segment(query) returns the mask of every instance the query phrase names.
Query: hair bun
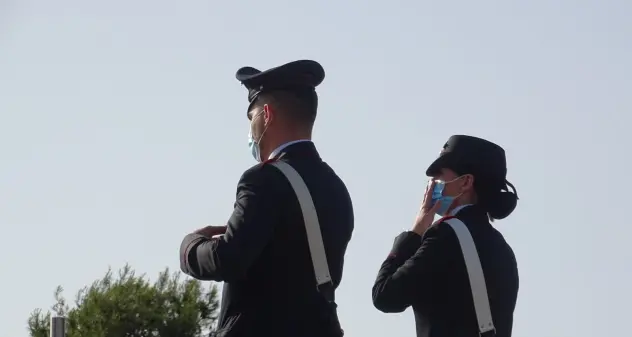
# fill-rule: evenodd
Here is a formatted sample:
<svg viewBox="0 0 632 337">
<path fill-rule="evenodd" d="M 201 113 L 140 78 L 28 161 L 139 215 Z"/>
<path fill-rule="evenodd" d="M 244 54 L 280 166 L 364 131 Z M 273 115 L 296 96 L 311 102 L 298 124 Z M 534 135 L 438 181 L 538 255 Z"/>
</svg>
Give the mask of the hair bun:
<svg viewBox="0 0 632 337">
<path fill-rule="evenodd" d="M 517 195 L 511 192 L 505 191 L 500 191 L 497 195 L 493 197 L 490 201 L 488 205 L 488 213 L 491 218 L 500 220 L 505 218 L 511 214 L 516 208 L 518 199 Z"/>
</svg>

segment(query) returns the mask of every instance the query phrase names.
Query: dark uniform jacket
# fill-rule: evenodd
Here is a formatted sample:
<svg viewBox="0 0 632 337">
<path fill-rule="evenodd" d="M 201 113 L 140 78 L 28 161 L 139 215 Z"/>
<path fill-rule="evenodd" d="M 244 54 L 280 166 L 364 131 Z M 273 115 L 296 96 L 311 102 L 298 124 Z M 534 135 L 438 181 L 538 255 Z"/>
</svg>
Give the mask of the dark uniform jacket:
<svg viewBox="0 0 632 337">
<path fill-rule="evenodd" d="M 422 237 L 412 232 L 404 232 L 396 238 L 391 253 L 381 266 L 373 290 L 373 302 L 376 308 L 384 312 L 402 312 L 411 305 L 414 312 L 418 337 L 479 337 L 479 331 L 467 271 L 461 249 L 455 233 L 449 224 L 443 223 L 442 219 L 429 228 Z M 473 238 L 478 252 L 486 282 L 493 320 L 496 330 L 496 337 L 511 337 L 513 314 L 517 298 L 519 278 L 514 253 L 501 234 L 491 226 L 485 212 L 475 205 L 470 205 L 460 210 L 455 217 L 465 223 Z"/>
<path fill-rule="evenodd" d="M 339 336 L 341 332 L 337 317 L 335 303 L 330 303 L 317 288 L 301 210 L 297 197 L 286 177 L 267 161 L 251 168 L 244 173 L 238 183 L 236 200 L 226 233 L 219 239 L 208 239 L 196 234 L 186 235 L 181 246 L 181 270 L 197 279 L 224 282 L 218 326 L 215 336 L 228 337 L 272 336 L 283 337 Z M 289 146 L 276 157 L 288 163 L 301 175 L 311 194 L 317 212 L 334 289 L 338 286 L 342 278 L 344 255 L 354 227 L 354 217 L 351 199 L 346 186 L 329 165 L 322 161 L 312 142 L 301 142 Z"/>
</svg>

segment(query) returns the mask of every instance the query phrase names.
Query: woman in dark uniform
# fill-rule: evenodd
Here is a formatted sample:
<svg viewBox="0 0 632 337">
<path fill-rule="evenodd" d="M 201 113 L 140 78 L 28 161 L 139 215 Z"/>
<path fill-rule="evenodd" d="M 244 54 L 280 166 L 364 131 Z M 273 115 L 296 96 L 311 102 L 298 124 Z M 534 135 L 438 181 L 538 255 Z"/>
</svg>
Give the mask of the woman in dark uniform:
<svg viewBox="0 0 632 337">
<path fill-rule="evenodd" d="M 518 198 L 514 188 L 506 179 L 507 170 L 504 150 L 498 145 L 476 137 L 458 135 L 450 137 L 439 157 L 427 169 L 426 174 L 431 178 L 419 213 L 411 231 L 402 233 L 396 238 L 391 252 L 380 268 L 373 290 L 373 303 L 378 310 L 389 313 L 402 312 L 411 305 L 414 311 L 418 337 L 511 337 L 513 317 L 518 291 L 518 272 L 514 253 L 501 234 L 490 223 L 506 217 L 515 209 Z M 435 213 L 443 217 L 434 223 Z"/>
</svg>

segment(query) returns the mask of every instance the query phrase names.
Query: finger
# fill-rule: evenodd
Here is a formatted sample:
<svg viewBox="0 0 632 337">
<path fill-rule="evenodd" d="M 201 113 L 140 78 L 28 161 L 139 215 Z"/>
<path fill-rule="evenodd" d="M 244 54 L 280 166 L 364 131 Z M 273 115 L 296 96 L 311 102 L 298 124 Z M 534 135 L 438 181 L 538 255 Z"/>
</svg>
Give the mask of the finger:
<svg viewBox="0 0 632 337">
<path fill-rule="evenodd" d="M 428 184 L 424 195 L 424 201 L 430 199 L 432 195 L 435 186 L 435 182 L 434 179 L 431 179 Z"/>
<path fill-rule="evenodd" d="M 442 201 L 441 200 L 437 201 L 431 208 L 430 211 L 434 213 L 435 212 L 441 207 L 441 203 Z"/>
<path fill-rule="evenodd" d="M 433 179 L 432 181 L 429 185 L 429 187 L 424 196 L 424 198 L 423 207 L 428 208 L 430 207 L 433 201 L 432 198 L 434 190 L 436 184 Z"/>
</svg>

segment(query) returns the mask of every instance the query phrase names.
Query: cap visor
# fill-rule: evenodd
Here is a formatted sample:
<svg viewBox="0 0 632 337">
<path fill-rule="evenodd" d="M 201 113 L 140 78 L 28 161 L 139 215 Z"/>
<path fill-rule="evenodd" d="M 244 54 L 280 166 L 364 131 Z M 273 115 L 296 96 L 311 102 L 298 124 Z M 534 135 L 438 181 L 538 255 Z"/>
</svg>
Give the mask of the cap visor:
<svg viewBox="0 0 632 337">
<path fill-rule="evenodd" d="M 445 153 L 439 157 L 430 165 L 426 171 L 426 175 L 430 177 L 440 174 L 442 169 L 447 168 L 451 168 L 454 160 L 454 156 L 450 153 Z"/>
</svg>

